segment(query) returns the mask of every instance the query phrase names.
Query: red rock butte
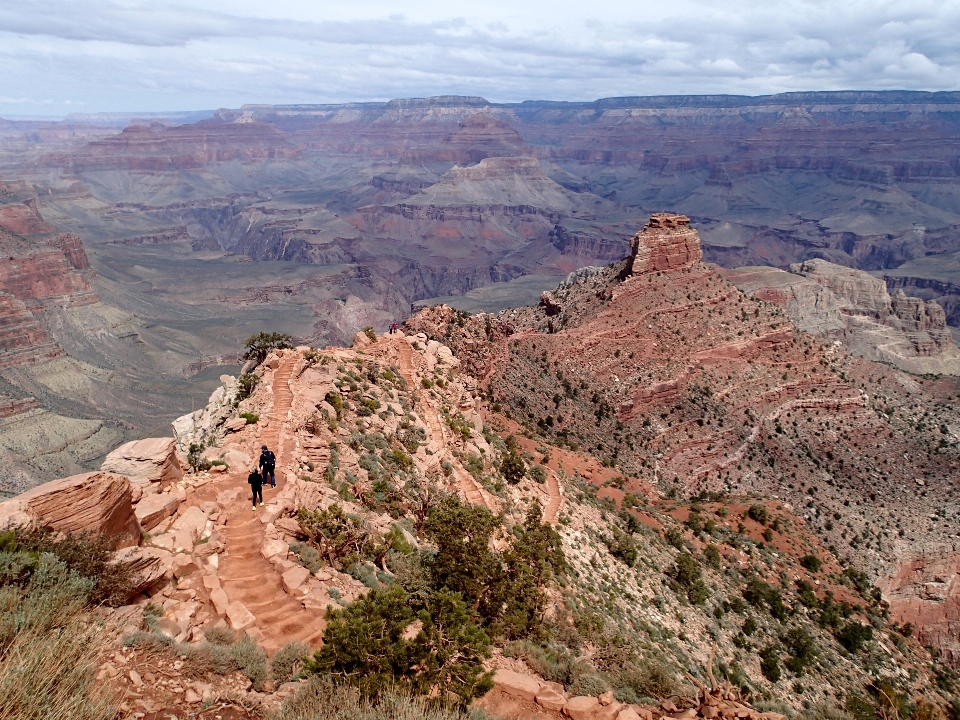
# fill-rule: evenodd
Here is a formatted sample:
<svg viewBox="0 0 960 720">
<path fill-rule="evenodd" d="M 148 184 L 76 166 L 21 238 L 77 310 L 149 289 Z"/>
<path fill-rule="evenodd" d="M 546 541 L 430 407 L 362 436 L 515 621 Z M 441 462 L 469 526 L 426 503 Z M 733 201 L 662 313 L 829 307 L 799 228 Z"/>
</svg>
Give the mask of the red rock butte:
<svg viewBox="0 0 960 720">
<path fill-rule="evenodd" d="M 631 270 L 632 274 L 637 275 L 653 272 L 668 272 L 687 267 L 703 258 L 699 237 L 695 229 L 689 227 L 689 217 L 670 213 L 654 213 L 644 228 L 633 237 L 631 244 L 633 259 Z"/>
</svg>

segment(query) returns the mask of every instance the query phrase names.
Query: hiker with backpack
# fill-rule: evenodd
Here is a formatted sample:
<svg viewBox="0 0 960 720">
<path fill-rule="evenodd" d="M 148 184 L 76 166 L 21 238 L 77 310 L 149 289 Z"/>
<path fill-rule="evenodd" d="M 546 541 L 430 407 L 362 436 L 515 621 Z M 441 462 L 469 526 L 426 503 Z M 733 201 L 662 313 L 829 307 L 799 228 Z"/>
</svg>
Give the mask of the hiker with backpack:
<svg viewBox="0 0 960 720">
<path fill-rule="evenodd" d="M 268 449 L 266 445 L 262 445 L 261 450 L 261 454 L 259 460 L 259 466 L 263 475 L 263 481 L 265 482 L 269 479 L 271 488 L 276 488 L 275 469 L 276 458 L 274 453 Z"/>
<path fill-rule="evenodd" d="M 248 483 L 251 487 L 252 495 L 252 508 L 254 512 L 257 508 L 258 498 L 260 507 L 263 507 L 262 483 L 263 479 L 257 467 L 254 467 L 248 477 Z"/>
</svg>

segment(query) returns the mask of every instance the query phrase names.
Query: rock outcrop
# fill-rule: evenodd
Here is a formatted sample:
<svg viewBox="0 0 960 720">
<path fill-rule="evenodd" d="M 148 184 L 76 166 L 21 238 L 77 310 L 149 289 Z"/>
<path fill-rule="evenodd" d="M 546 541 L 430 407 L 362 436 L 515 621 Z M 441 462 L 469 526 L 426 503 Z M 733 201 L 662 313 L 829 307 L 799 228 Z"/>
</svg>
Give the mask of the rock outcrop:
<svg viewBox="0 0 960 720">
<path fill-rule="evenodd" d="M 954 346 L 943 309 L 934 302 L 908 297 L 899 289 L 891 298 L 883 280 L 859 270 L 833 264 L 819 258 L 791 264 L 789 272 L 767 267 L 740 268 L 733 271 L 724 271 L 725 275 L 746 294 L 781 306 L 798 327 L 813 334 L 841 341 L 850 351 L 867 359 L 888 362 L 909 372 L 960 375 L 960 351 Z"/>
<path fill-rule="evenodd" d="M 34 315 L 26 306 L 24 302 L 12 294 L 0 291 L 0 368 L 28 364 L 63 356 L 65 352 L 52 339 Z"/>
<path fill-rule="evenodd" d="M 204 444 L 211 438 L 222 432 L 223 424 L 236 413 L 236 409 L 233 404 L 238 387 L 236 378 L 224 374 L 220 377 L 221 385 L 211 394 L 206 407 L 178 418 L 172 423 L 177 449 L 185 455 L 193 443 Z"/>
<path fill-rule="evenodd" d="M 125 475 L 133 483 L 140 484 L 159 483 L 163 486 L 179 481 L 183 474 L 181 466 L 176 454 L 176 441 L 172 438 L 147 438 L 126 443 L 109 453 L 101 467 L 102 471 Z"/>
<path fill-rule="evenodd" d="M 90 533 L 111 538 L 115 548 L 136 546 L 140 539 L 140 526 L 134 513 L 130 481 L 126 477 L 102 472 L 94 472 L 72 476 L 40 485 L 0 505 L 0 527 L 27 525 L 68 533 Z"/>
<path fill-rule="evenodd" d="M 632 260 L 631 271 L 635 276 L 653 272 L 668 272 L 688 267 L 703 257 L 697 232 L 689 226 L 689 220 L 686 216 L 667 213 L 655 213 L 651 217 L 647 225 L 632 238 L 631 245 Z"/>
</svg>

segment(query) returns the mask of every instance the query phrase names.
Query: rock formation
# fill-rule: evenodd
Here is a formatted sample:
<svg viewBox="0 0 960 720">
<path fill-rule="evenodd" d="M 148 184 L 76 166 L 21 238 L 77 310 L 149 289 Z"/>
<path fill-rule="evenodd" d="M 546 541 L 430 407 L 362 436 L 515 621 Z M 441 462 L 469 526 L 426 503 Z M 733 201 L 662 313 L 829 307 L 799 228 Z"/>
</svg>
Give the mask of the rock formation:
<svg viewBox="0 0 960 720">
<path fill-rule="evenodd" d="M 631 242 L 632 261 L 631 274 L 638 275 L 653 272 L 670 272 L 687 267 L 701 259 L 702 253 L 696 230 L 689 226 L 689 220 L 686 216 L 667 213 L 655 213 L 650 218 L 646 226 L 634 236 Z"/>
<path fill-rule="evenodd" d="M 42 484 L 10 500 L 0 503 L 0 527 L 16 526 L 24 524 L 66 533 L 89 533 L 110 538 L 116 548 L 136 546 L 140 539 L 140 526 L 134 513 L 130 482 L 124 477 L 104 472 L 94 472 L 69 477 Z"/>
<path fill-rule="evenodd" d="M 182 476 L 182 469 L 176 454 L 176 441 L 172 438 L 149 438 L 129 442 L 117 448 L 109 453 L 101 466 L 101 470 L 127 476 L 132 483 L 139 484 L 160 483 L 161 487 L 179 481 Z"/>
<path fill-rule="evenodd" d="M 780 305 L 801 329 L 823 337 L 840 340 L 852 352 L 868 359 L 889 362 L 909 372 L 960 375 L 960 352 L 953 343 L 943 310 L 935 302 L 909 298 L 900 289 L 891 298 L 883 281 L 862 271 L 836 265 L 818 258 L 790 265 L 790 273 L 773 268 L 740 268 L 734 271 L 725 271 L 725 275 L 748 295 Z"/>
</svg>

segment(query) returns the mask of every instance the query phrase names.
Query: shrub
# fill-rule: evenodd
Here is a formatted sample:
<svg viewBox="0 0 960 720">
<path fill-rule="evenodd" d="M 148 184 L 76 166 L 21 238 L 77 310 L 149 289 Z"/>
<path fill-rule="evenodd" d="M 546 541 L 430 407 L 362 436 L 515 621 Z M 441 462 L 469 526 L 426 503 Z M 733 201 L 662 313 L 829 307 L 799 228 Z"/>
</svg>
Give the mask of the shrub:
<svg viewBox="0 0 960 720">
<path fill-rule="evenodd" d="M 100 628 L 82 614 L 97 591 L 97 577 L 82 577 L 61 559 L 48 551 L 26 550 L 18 546 L 16 531 L 0 535 L 0 623 L 0 716 L 28 720 L 111 720 L 117 713 L 113 698 L 103 684 L 96 682 L 94 661 L 107 644 Z"/>
<path fill-rule="evenodd" d="M 785 664 L 790 671 L 799 676 L 803 674 L 806 668 L 814 661 L 816 654 L 816 648 L 812 637 L 806 628 L 798 627 L 791 629 L 780 638 L 790 656 Z"/>
<path fill-rule="evenodd" d="M 803 567 L 811 572 L 816 573 L 822 568 L 822 562 L 815 554 L 808 554 L 800 557 L 800 563 Z"/>
<path fill-rule="evenodd" d="M 761 524 L 766 524 L 768 520 L 768 510 L 764 505 L 758 504 L 754 504 L 748 509 L 747 514 L 750 518 Z"/>
<path fill-rule="evenodd" d="M 678 688 L 676 677 L 670 669 L 660 662 L 652 659 L 647 659 L 635 665 L 630 665 L 621 673 L 620 682 L 633 689 L 638 696 L 666 698 L 676 693 Z"/>
<path fill-rule="evenodd" d="M 867 642 L 873 639 L 873 630 L 871 626 L 862 624 L 856 621 L 850 621 L 843 626 L 840 630 L 835 633 L 835 638 L 848 652 L 855 653 Z"/>
<path fill-rule="evenodd" d="M 614 526 L 612 537 L 606 541 L 609 552 L 616 558 L 629 567 L 633 566 L 638 556 L 636 544 L 632 537 L 622 532 Z"/>
<path fill-rule="evenodd" d="M 238 669 L 252 681 L 254 689 L 258 690 L 262 688 L 263 683 L 267 678 L 267 665 L 266 656 L 262 648 L 249 635 L 245 634 L 240 641 L 231 648 L 231 656 Z"/>
<path fill-rule="evenodd" d="M 377 336 L 372 326 L 368 326 L 363 329 L 364 333 L 370 341 L 376 342 Z"/>
<path fill-rule="evenodd" d="M 594 696 L 599 695 L 605 692 L 609 689 L 609 684 L 598 674 L 585 673 L 578 676 L 574 681 L 570 689 L 571 695 L 578 696 Z"/>
<path fill-rule="evenodd" d="M 341 420 L 343 412 L 343 400 L 339 393 L 333 392 L 328 392 L 325 396 L 325 401 L 329 403 L 334 409 L 337 420 Z"/>
<path fill-rule="evenodd" d="M 256 424 L 260 418 L 257 414 L 250 412 L 239 413 L 239 416 L 247 421 L 247 424 Z"/>
<path fill-rule="evenodd" d="M 547 476 L 546 469 L 541 465 L 530 466 L 529 474 L 532 479 L 539 484 L 542 484 L 546 482 Z"/>
<path fill-rule="evenodd" d="M 247 399 L 252 395 L 259 383 L 260 377 L 253 373 L 244 373 L 239 376 L 238 381 L 238 385 L 236 397 L 237 402 Z"/>
<path fill-rule="evenodd" d="M 309 673 L 329 673 L 339 680 L 356 686 L 365 697 L 382 697 L 393 689 L 416 695 L 429 695 L 437 688 L 454 695 L 463 706 L 492 688 L 491 673 L 483 671 L 482 659 L 489 656 L 489 639 L 483 631 L 471 622 L 466 608 L 457 593 L 439 591 L 431 598 L 427 608 L 415 616 L 409 605 L 406 592 L 396 584 L 384 590 L 376 590 L 342 610 L 328 611 L 323 645 L 305 665 L 304 670 Z M 412 640 L 403 636 L 414 620 L 419 620 L 423 626 Z"/>
<path fill-rule="evenodd" d="M 675 592 L 685 595 L 690 602 L 695 605 L 702 605 L 710 595 L 702 580 L 702 573 L 699 563 L 688 553 L 683 552 L 678 555 L 674 565 L 666 571 Z"/>
<path fill-rule="evenodd" d="M 114 556 L 112 544 L 108 538 L 85 533 L 61 535 L 45 529 L 33 530 L 19 528 L 13 531 L 17 548 L 22 552 L 51 554 L 64 564 L 66 568 L 91 581 L 93 586 L 88 595 L 89 603 L 116 606 L 124 604 L 130 597 L 135 586 L 135 577 L 129 566 L 112 562 Z"/>
<path fill-rule="evenodd" d="M 242 358 L 246 360 L 252 359 L 258 365 L 264 361 L 269 353 L 274 350 L 285 349 L 289 349 L 293 346 L 290 345 L 291 336 L 287 334 L 274 332 L 268 333 L 262 331 L 252 336 L 245 342 L 245 348 Z"/>
<path fill-rule="evenodd" d="M 193 471 L 196 472 L 209 469 L 212 466 L 210 461 L 202 457 L 203 446 L 196 443 L 190 443 L 188 450 L 187 461 Z"/>
<path fill-rule="evenodd" d="M 385 692 L 375 699 L 362 697 L 356 688 L 339 684 L 330 676 L 314 676 L 299 689 L 297 693 L 285 701 L 275 716 L 275 720 L 482 720 L 488 716 L 478 710 L 464 711 L 444 706 L 428 699 L 393 690 Z"/>
<path fill-rule="evenodd" d="M 300 564 L 308 569 L 311 573 L 315 573 L 323 567 L 323 559 L 319 551 L 314 547 L 308 544 L 299 542 L 295 542 L 290 545 L 290 551 L 297 555 Z"/>
<path fill-rule="evenodd" d="M 235 641 L 235 637 L 234 632 L 224 625 L 215 625 L 205 629 L 204 634 L 205 639 L 210 643 L 217 645 L 226 646 L 232 645 Z"/>
<path fill-rule="evenodd" d="M 774 646 L 768 646 L 759 652 L 761 671 L 765 678 L 772 683 L 776 683 L 781 677 L 781 672 L 779 664 L 779 654 L 777 650 Z"/>
<path fill-rule="evenodd" d="M 721 557 L 718 549 L 715 545 L 711 544 L 704 549 L 704 557 L 708 565 L 713 568 L 719 570 L 721 566 Z"/>
<path fill-rule="evenodd" d="M 289 681 L 295 676 L 303 662 L 309 655 L 309 646 L 299 641 L 293 641 L 278 649 L 271 662 L 271 675 L 274 681 L 278 683 Z"/>
</svg>

